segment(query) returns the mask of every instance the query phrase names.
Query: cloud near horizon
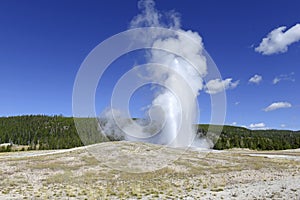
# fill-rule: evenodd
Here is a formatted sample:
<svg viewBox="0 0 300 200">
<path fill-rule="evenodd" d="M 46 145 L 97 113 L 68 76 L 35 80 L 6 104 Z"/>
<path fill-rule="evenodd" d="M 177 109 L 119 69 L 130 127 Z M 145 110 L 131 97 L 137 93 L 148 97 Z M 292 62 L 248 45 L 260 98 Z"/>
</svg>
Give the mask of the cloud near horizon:
<svg viewBox="0 0 300 200">
<path fill-rule="evenodd" d="M 251 124 L 250 123 L 249 128 L 255 129 L 259 129 L 266 128 L 266 127 L 265 123 L 261 123 L 263 122 L 259 123 Z"/>
<path fill-rule="evenodd" d="M 281 128 L 285 128 L 286 126 L 286 124 L 281 124 L 280 126 Z"/>
<path fill-rule="evenodd" d="M 292 27 L 286 31 L 287 27 L 286 26 L 282 26 L 271 31 L 267 36 L 267 37 L 263 38 L 259 46 L 255 48 L 255 51 L 264 55 L 268 55 L 287 52 L 288 48 L 288 46 L 296 42 L 300 41 L 300 24 L 297 24 Z"/>
<path fill-rule="evenodd" d="M 239 83 L 239 80 L 232 82 L 232 78 L 228 78 L 224 80 L 216 79 L 208 81 L 205 86 L 205 92 L 209 94 L 216 94 L 223 91 L 228 89 L 232 89 L 236 88 Z"/>
<path fill-rule="evenodd" d="M 249 83 L 253 83 L 258 84 L 262 81 L 262 76 L 261 76 L 257 74 L 254 75 L 254 76 L 249 79 Z"/>
<path fill-rule="evenodd" d="M 264 109 L 265 112 L 273 111 L 281 108 L 289 108 L 293 106 L 288 102 L 276 102 L 274 103 L 273 103 Z"/>
</svg>

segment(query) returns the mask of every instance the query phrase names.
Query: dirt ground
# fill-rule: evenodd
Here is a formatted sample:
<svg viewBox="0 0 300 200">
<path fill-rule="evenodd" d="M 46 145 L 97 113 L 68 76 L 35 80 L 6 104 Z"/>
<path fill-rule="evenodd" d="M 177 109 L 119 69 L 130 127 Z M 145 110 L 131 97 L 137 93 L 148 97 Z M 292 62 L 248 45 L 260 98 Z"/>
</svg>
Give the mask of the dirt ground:
<svg viewBox="0 0 300 200">
<path fill-rule="evenodd" d="M 112 142 L 94 145 L 86 148 L 84 147 L 67 150 L 39 151 L 7 153 L 0 153 L 0 199 L 291 199 L 300 200 L 300 150 L 270 151 L 262 152 L 243 149 L 235 149 L 223 151 L 213 151 L 195 149 L 191 150 L 166 148 L 156 145 L 128 142 Z"/>
</svg>

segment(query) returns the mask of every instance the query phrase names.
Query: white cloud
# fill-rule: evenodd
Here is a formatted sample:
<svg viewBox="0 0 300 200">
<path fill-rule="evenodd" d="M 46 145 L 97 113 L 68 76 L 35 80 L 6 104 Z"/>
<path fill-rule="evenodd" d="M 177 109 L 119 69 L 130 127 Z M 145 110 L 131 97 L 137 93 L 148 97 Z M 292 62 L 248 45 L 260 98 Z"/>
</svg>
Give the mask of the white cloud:
<svg viewBox="0 0 300 200">
<path fill-rule="evenodd" d="M 206 83 L 205 90 L 206 93 L 211 94 L 215 94 L 220 92 L 224 90 L 231 89 L 232 89 L 236 88 L 239 83 L 239 80 L 234 82 L 232 82 L 232 78 L 228 78 L 224 80 L 216 79 L 208 81 L 208 83 Z"/>
<path fill-rule="evenodd" d="M 292 27 L 286 31 L 287 27 L 286 26 L 282 26 L 278 28 L 275 29 L 268 34 L 267 37 L 263 38 L 259 46 L 255 48 L 255 51 L 263 54 L 264 55 L 269 55 L 277 53 L 283 53 L 287 51 L 288 50 L 288 46 L 300 40 L 300 24 L 297 24 Z"/>
<path fill-rule="evenodd" d="M 294 72 L 293 72 L 289 74 L 282 74 L 278 76 L 273 79 L 273 84 L 276 84 L 280 82 L 281 81 L 290 81 L 294 82 L 295 80 L 294 76 L 293 78 Z"/>
<path fill-rule="evenodd" d="M 281 79 L 277 77 L 276 76 L 273 80 L 273 84 L 276 84 L 281 81 Z"/>
<path fill-rule="evenodd" d="M 280 128 L 285 128 L 287 126 L 284 124 L 279 125 L 282 127 Z"/>
<path fill-rule="evenodd" d="M 261 122 L 261 123 L 250 124 L 249 127 L 249 128 L 258 129 L 266 128 L 266 125 L 265 124 Z"/>
<path fill-rule="evenodd" d="M 267 111 L 265 112 L 276 110 L 282 108 L 289 108 L 293 106 L 289 103 L 287 102 L 276 102 L 274 103 L 273 103 L 264 109 L 264 111 Z"/>
<path fill-rule="evenodd" d="M 233 126 L 237 125 L 237 122 L 233 122 L 232 124 Z"/>
<path fill-rule="evenodd" d="M 258 84 L 262 81 L 262 76 L 255 74 L 254 76 L 249 79 L 249 83 L 253 83 Z"/>
</svg>

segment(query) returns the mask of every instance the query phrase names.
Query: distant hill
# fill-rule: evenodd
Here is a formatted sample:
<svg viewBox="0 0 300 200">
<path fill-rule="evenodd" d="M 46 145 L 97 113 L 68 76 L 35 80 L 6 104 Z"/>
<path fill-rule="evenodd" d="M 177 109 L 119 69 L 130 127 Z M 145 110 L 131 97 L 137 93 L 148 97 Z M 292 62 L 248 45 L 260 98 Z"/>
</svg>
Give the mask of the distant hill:
<svg viewBox="0 0 300 200">
<path fill-rule="evenodd" d="M 276 130 L 272 129 L 266 130 L 251 130 L 243 127 L 229 126 L 225 125 L 216 144 L 215 143 L 214 149 L 219 149 L 219 150 L 223 149 L 236 148 L 245 148 L 261 150 L 274 150 L 293 149 L 300 148 L 300 131 L 282 130 Z M 209 125 L 199 125 L 199 132 L 198 136 L 202 137 L 207 135 Z M 213 126 L 211 129 L 214 130 Z"/>
<path fill-rule="evenodd" d="M 28 115 L 26 116 L 0 117 L 0 151 L 22 150 L 39 149 L 63 149 L 83 146 L 82 140 L 79 137 L 72 117 L 36 115 Z M 224 126 L 221 134 L 214 147 L 214 149 L 242 148 L 265 150 L 276 150 L 296 148 L 300 148 L 300 131 L 278 130 L 250 130 L 245 128 L 232 126 Z M 97 142 L 104 142 L 109 141 L 107 138 L 100 136 L 96 138 L 90 138 L 91 132 L 98 131 L 96 127 L 88 124 L 90 119 L 82 119 L 82 123 L 85 123 L 85 130 L 86 137 L 84 138 L 85 142 L 89 144 Z M 207 134 L 209 125 L 199 125 L 198 138 L 205 137 L 212 134 Z M 210 126 L 212 127 L 211 131 L 213 132 L 214 126 Z M 6 143 L 15 144 L 10 146 Z M 111 140 L 117 140 L 113 138 L 108 138 Z"/>
<path fill-rule="evenodd" d="M 25 116 L 3 117 L 0 118 L 0 143 L 10 143 L 24 146 L 24 149 L 59 149 L 70 148 L 83 145 L 80 139 L 77 134 L 74 124 L 73 118 L 70 117 L 54 116 L 34 115 Z M 5 149 L 2 146 L 2 151 L 10 151 L 10 149 Z"/>
</svg>

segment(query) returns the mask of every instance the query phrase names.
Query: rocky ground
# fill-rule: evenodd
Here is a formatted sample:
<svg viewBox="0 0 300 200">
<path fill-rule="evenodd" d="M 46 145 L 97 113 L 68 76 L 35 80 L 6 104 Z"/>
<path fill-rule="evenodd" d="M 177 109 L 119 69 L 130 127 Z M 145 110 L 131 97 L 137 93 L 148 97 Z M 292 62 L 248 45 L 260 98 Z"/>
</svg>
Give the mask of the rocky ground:
<svg viewBox="0 0 300 200">
<path fill-rule="evenodd" d="M 0 199 L 291 199 L 300 200 L 300 150 L 272 151 L 263 152 L 239 149 L 223 151 L 192 150 L 165 148 L 155 145 L 127 142 L 112 142 L 68 150 L 22 152 L 16 153 L 0 153 Z"/>
</svg>

